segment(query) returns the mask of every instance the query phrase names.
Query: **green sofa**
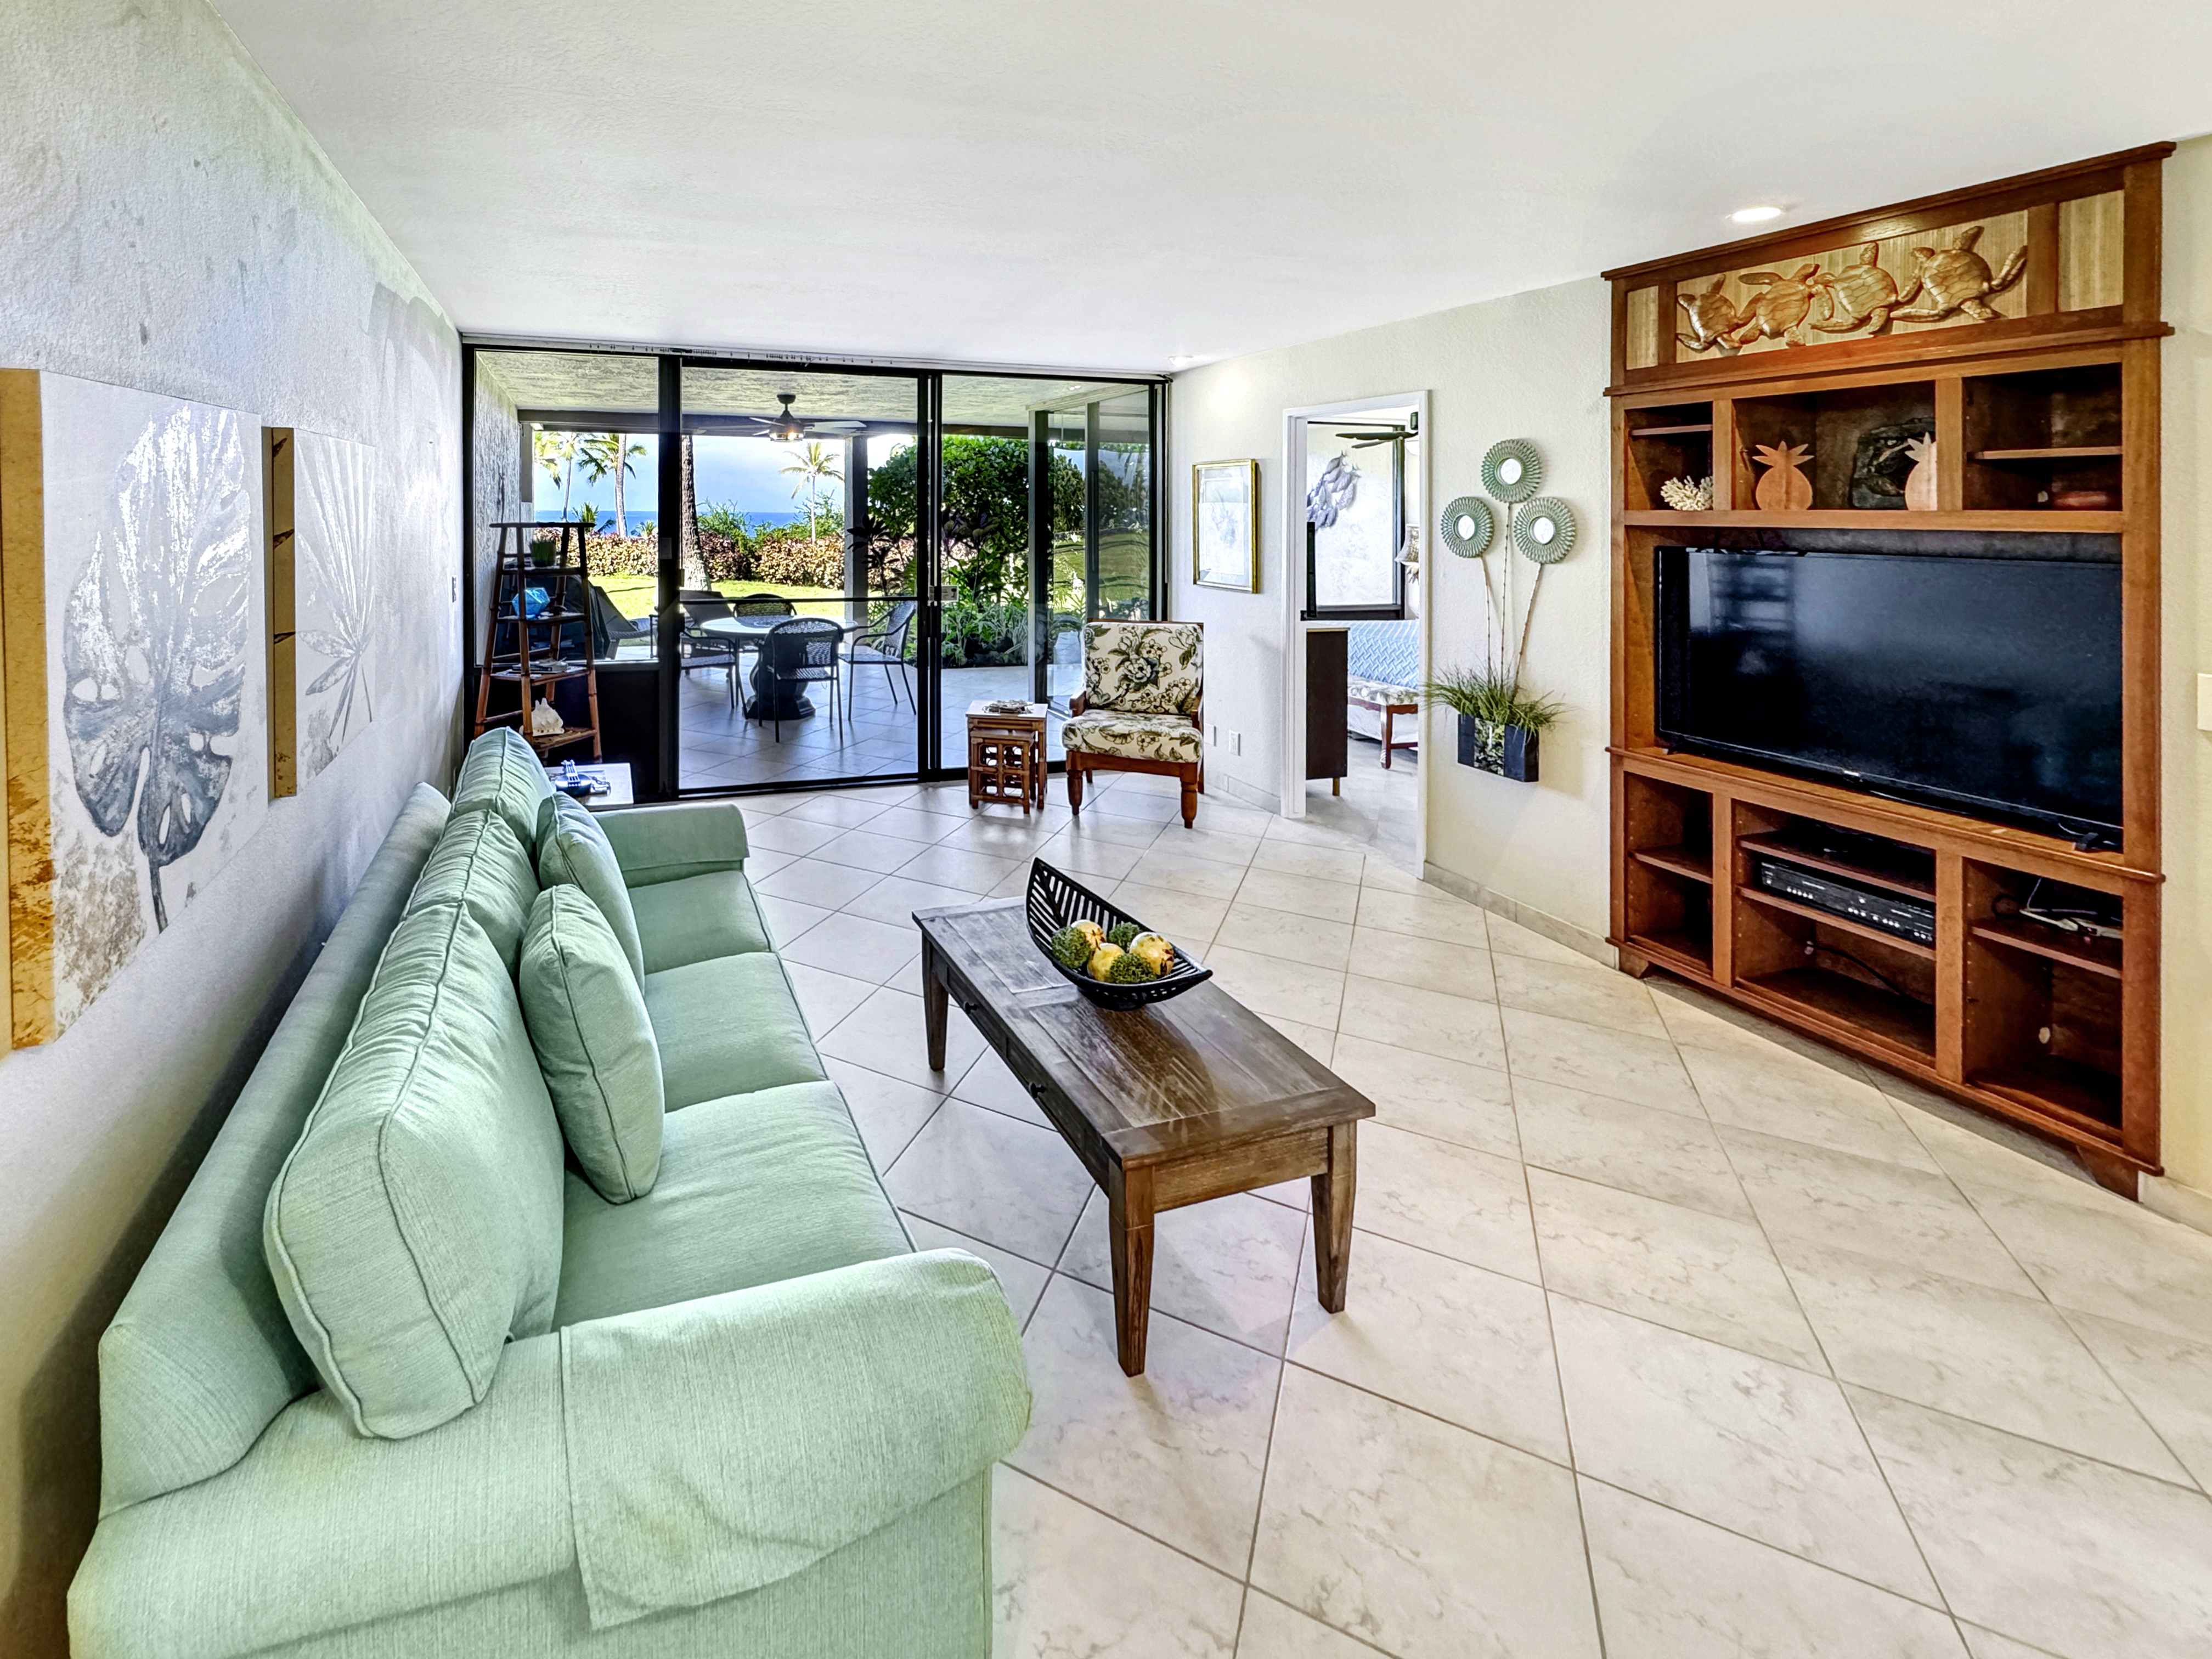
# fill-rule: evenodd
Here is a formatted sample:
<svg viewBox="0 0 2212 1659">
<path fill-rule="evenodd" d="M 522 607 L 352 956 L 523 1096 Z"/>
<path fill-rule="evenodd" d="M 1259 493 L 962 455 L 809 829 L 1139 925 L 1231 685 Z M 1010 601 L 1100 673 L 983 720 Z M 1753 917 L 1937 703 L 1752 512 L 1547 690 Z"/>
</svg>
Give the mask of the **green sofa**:
<svg viewBox="0 0 2212 1659">
<path fill-rule="evenodd" d="M 980 1659 L 990 1650 L 990 1468 L 1026 1428 L 1030 1399 L 1015 1323 L 986 1267 L 960 1251 L 915 1252 L 810 1038 L 745 878 L 743 817 L 726 802 L 599 814 L 633 908 L 666 1102 L 658 1181 L 642 1197 L 610 1204 L 561 1156 L 559 1132 L 511 1103 L 545 1097 L 510 1043 L 479 1043 L 471 1063 L 500 1069 L 466 1110 L 455 1166 L 489 1152 L 559 1234 L 557 1272 L 447 1420 L 374 1438 L 300 1341 L 264 1252 L 264 1206 L 336 1068 L 397 1001 L 443 994 L 490 1031 L 520 1029 L 494 951 L 520 933 L 535 878 L 455 853 L 471 812 L 501 813 L 521 838 L 547 788 L 526 744 L 497 735 L 472 744 L 452 804 L 425 785 L 404 805 L 100 1346 L 102 1510 L 69 1599 L 77 1659 L 219 1659 L 220 1656 L 755 1655 L 782 1659 Z M 416 988 L 424 952 L 400 946 L 440 905 L 438 923 L 477 951 L 478 977 Z M 516 1243 L 494 1202 L 479 1214 L 431 1216 L 485 1237 L 487 1278 Z"/>
</svg>

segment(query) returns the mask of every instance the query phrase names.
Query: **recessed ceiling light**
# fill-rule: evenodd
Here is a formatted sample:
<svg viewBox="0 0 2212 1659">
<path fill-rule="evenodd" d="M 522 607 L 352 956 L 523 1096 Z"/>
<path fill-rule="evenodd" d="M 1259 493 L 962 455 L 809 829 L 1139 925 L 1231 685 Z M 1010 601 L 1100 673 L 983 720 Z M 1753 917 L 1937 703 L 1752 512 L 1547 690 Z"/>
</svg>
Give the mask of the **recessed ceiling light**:
<svg viewBox="0 0 2212 1659">
<path fill-rule="evenodd" d="M 1752 224 L 1767 222 L 1781 216 L 1784 210 L 1779 206 L 1769 204 L 1747 206 L 1729 215 L 1732 222 L 1741 224 Z"/>
</svg>

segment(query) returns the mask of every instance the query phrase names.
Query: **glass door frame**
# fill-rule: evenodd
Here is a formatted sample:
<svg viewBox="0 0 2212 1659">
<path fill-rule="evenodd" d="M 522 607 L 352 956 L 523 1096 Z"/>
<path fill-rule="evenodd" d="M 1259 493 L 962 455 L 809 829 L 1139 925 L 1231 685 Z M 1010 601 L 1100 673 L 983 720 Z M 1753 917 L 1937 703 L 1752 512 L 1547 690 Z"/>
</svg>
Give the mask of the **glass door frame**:
<svg viewBox="0 0 2212 1659">
<path fill-rule="evenodd" d="M 786 356 L 463 335 L 460 385 L 463 594 L 476 592 L 478 519 L 474 487 L 478 355 L 535 352 L 646 359 L 657 365 L 658 404 L 654 413 L 531 409 L 516 411 L 525 425 L 544 424 L 531 416 L 577 417 L 578 429 L 625 429 L 655 435 L 657 503 L 681 502 L 684 370 L 693 368 L 902 379 L 916 384 L 918 457 L 914 597 L 920 602 L 915 618 L 915 750 L 911 771 L 808 780 L 808 791 L 954 780 L 965 775 L 966 755 L 939 753 L 943 726 L 942 613 L 951 592 L 944 577 L 940 503 L 945 380 L 947 375 L 1084 384 L 1095 406 L 1099 387 L 1146 392 L 1152 452 L 1147 502 L 1151 555 L 1149 607 L 1163 616 L 1170 585 L 1162 536 L 1165 523 L 1162 459 L 1167 452 L 1167 381 L 1162 377 L 968 364 Z M 657 763 L 667 801 L 787 792 L 791 785 L 775 781 L 704 788 L 681 786 L 680 659 L 681 511 L 656 505 L 656 653 Z M 1032 415 L 1030 563 L 1044 605 L 1032 605 L 1032 637 L 1049 634 L 1049 464 L 1035 436 L 1042 406 Z M 1086 466 L 1086 611 L 1095 609 L 1097 548 L 1095 467 Z M 464 672 L 472 677 L 477 623 L 471 605 L 463 605 Z M 1087 419 L 1086 459 L 1095 460 L 1098 423 L 1094 406 Z M 1043 653 L 1033 649 L 1033 675 L 1041 696 L 1048 665 Z"/>
<path fill-rule="evenodd" d="M 1165 524 L 1164 458 L 1167 451 L 1166 381 L 1119 381 L 1096 378 L 1084 394 L 1044 403 L 1030 411 L 1030 472 L 1032 649 L 1032 701 L 1050 702 L 1048 678 L 1054 641 L 1052 630 L 1053 535 L 1051 521 L 1051 449 L 1048 437 L 1053 414 L 1084 409 L 1084 622 L 1097 620 L 1100 562 L 1099 500 L 1100 405 L 1109 399 L 1097 394 L 1099 387 L 1119 385 L 1146 392 L 1147 423 L 1152 453 L 1147 477 L 1148 541 L 1151 551 L 1147 604 L 1150 619 L 1164 620 L 1171 574 L 1161 538 Z M 1064 761 L 1051 761 L 1051 769 L 1064 769 Z"/>
</svg>

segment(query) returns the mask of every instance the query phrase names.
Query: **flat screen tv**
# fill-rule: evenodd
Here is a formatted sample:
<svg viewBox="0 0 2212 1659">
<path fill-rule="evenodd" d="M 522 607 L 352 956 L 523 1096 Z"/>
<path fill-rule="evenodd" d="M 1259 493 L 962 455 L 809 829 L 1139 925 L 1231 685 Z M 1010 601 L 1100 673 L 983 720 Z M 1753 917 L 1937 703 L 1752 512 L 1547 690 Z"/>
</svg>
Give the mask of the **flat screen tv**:
<svg viewBox="0 0 2212 1659">
<path fill-rule="evenodd" d="M 1669 547 L 1658 550 L 1658 733 L 1668 746 L 1793 773 L 1868 793 L 2059 834 L 2084 845 L 2118 845 L 2121 822 L 2121 581 L 2117 562 L 1838 551 L 1778 552 Z"/>
</svg>

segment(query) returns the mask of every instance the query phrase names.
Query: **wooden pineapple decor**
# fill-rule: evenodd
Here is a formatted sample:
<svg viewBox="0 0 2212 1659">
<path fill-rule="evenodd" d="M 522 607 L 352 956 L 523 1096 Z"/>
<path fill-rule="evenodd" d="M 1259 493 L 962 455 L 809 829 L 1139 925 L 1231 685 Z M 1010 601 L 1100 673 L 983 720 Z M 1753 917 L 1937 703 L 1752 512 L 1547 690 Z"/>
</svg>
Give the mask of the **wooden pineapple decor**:
<svg viewBox="0 0 2212 1659">
<path fill-rule="evenodd" d="M 1808 445 L 1787 444 L 1780 446 L 1758 446 L 1754 458 L 1768 469 L 1757 483 L 1754 498 L 1759 510 L 1771 513 L 1806 511 L 1811 507 L 1814 492 L 1811 482 L 1800 469 L 1811 454 Z"/>
<path fill-rule="evenodd" d="M 1909 439 L 1904 447 L 1914 464 L 1904 483 L 1903 493 L 1905 509 L 1914 511 L 1935 511 L 1937 507 L 1936 441 L 1931 437 Z"/>
</svg>

